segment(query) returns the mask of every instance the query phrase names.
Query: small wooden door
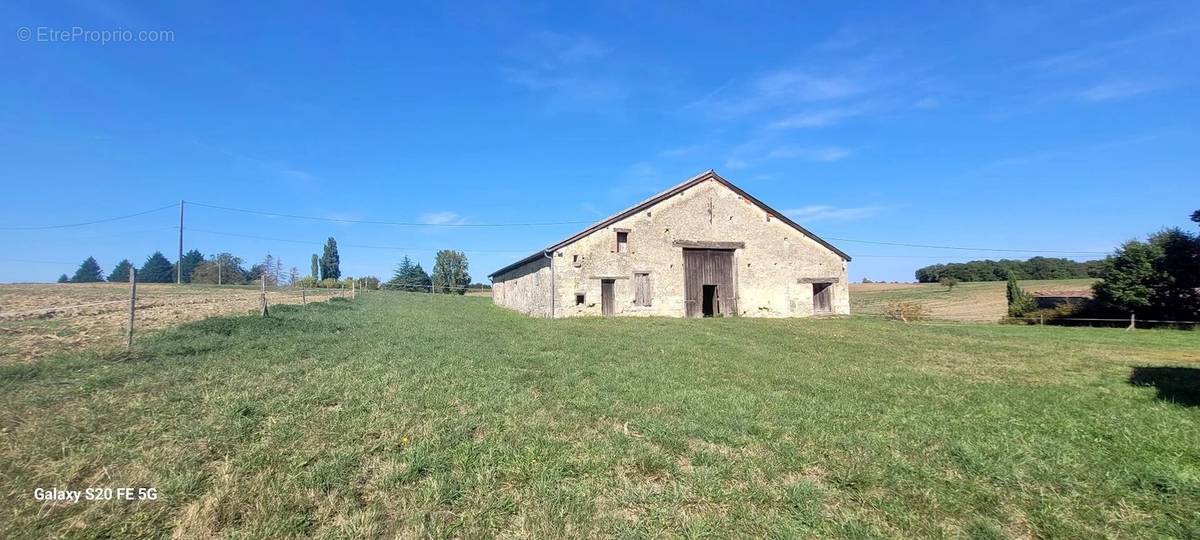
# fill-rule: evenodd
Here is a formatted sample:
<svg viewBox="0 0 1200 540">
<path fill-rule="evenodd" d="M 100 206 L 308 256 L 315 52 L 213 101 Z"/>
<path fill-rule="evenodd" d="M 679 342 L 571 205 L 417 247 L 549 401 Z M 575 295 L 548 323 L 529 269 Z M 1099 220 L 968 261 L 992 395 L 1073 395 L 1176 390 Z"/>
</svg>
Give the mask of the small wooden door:
<svg viewBox="0 0 1200 540">
<path fill-rule="evenodd" d="M 609 279 L 605 279 L 601 281 L 601 294 L 602 314 L 605 316 L 611 316 L 615 314 L 615 291 L 614 293 L 615 280 Z"/>
<path fill-rule="evenodd" d="M 819 314 L 826 314 L 832 312 L 832 283 L 813 283 L 813 312 Z"/>
<path fill-rule="evenodd" d="M 689 317 L 718 316 L 731 316 L 737 314 L 736 289 L 733 276 L 733 250 L 700 249 L 683 249 L 685 284 L 685 314 Z"/>
</svg>

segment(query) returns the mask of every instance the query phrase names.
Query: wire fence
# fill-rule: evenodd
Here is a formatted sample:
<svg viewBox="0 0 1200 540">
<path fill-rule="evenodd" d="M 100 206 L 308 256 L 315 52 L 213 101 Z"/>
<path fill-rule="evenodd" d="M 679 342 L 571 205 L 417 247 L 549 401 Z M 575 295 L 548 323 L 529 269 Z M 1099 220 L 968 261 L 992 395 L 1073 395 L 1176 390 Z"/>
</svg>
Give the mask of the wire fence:
<svg viewBox="0 0 1200 540">
<path fill-rule="evenodd" d="M 21 306 L 0 311 L 0 334 L 12 336 L 2 354 L 17 354 L 26 359 L 39 355 L 41 344 L 62 342 L 80 345 L 108 339 L 102 336 L 123 336 L 125 348 L 132 348 L 137 330 L 146 330 L 213 315 L 254 312 L 266 317 L 272 305 L 293 304 L 305 305 L 337 298 L 355 298 L 360 290 L 353 281 L 338 288 L 268 287 L 264 278 L 257 287 L 237 286 L 184 286 L 177 290 L 163 290 L 180 286 L 173 284 L 152 284 L 154 288 L 147 290 L 146 284 L 136 282 L 136 271 L 131 270 L 127 288 L 117 283 L 107 283 L 88 294 L 102 294 L 112 297 L 113 293 L 128 295 L 120 300 L 83 301 L 36 306 Z M 53 324 L 41 324 L 42 320 L 55 320 Z M 153 315 L 160 310 L 166 310 L 162 315 Z"/>
</svg>

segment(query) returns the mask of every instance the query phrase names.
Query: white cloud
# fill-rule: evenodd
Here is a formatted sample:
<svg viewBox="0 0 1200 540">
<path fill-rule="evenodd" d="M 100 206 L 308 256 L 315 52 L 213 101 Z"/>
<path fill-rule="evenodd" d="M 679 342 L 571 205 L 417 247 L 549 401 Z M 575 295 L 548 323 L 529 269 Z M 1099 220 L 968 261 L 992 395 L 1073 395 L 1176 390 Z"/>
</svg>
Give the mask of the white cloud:
<svg viewBox="0 0 1200 540">
<path fill-rule="evenodd" d="M 736 158 L 730 158 L 725 161 L 724 168 L 732 170 L 738 170 L 748 168 L 751 164 L 745 160 Z"/>
<path fill-rule="evenodd" d="M 828 126 L 839 122 L 847 118 L 862 114 L 858 109 L 838 108 L 809 111 L 794 115 L 774 123 L 770 126 L 778 129 L 801 128 L 808 128 Z"/>
<path fill-rule="evenodd" d="M 800 208 L 784 210 L 784 214 L 793 219 L 800 222 L 833 221 L 844 221 L 868 218 L 878 214 L 881 209 L 877 207 L 854 207 L 840 208 L 828 205 L 812 205 Z"/>
<path fill-rule="evenodd" d="M 912 107 L 919 110 L 928 110 L 935 109 L 941 106 L 941 101 L 935 98 L 929 97 L 924 97 L 913 102 Z"/>
<path fill-rule="evenodd" d="M 761 94 L 767 97 L 801 101 L 822 101 L 848 97 L 864 92 L 863 85 L 845 76 L 837 75 L 816 75 L 805 70 L 793 69 L 786 69 L 771 73 L 757 80 L 754 85 Z"/>
<path fill-rule="evenodd" d="M 430 212 L 422 214 L 418 220 L 422 223 L 432 225 L 458 225 L 466 223 L 466 218 L 452 211 L 440 211 L 436 212 Z"/>
<path fill-rule="evenodd" d="M 317 177 L 308 171 L 292 168 L 283 168 L 278 171 L 280 175 L 303 181 L 311 181 L 316 180 Z"/>
<path fill-rule="evenodd" d="M 659 156 L 664 158 L 679 157 L 690 155 L 695 153 L 701 149 L 701 145 L 689 145 L 691 146 L 686 146 L 667 149 L 659 153 Z"/>
<path fill-rule="evenodd" d="M 827 162 L 837 161 L 848 157 L 851 153 L 848 149 L 837 147 L 814 147 L 788 146 L 774 149 L 769 152 L 766 157 L 769 159 L 800 159 L 808 161 Z"/>
<path fill-rule="evenodd" d="M 1079 97 L 1089 102 L 1106 102 L 1117 101 L 1157 90 L 1163 86 L 1159 82 L 1147 81 L 1115 80 L 1095 85 L 1079 93 Z"/>
<path fill-rule="evenodd" d="M 594 102 L 613 101 L 625 98 L 629 93 L 628 86 L 618 74 L 617 67 L 610 57 L 611 49 L 598 39 L 585 35 L 567 35 L 550 32 L 541 32 L 532 35 L 524 43 L 507 51 L 511 61 L 501 67 L 502 73 L 509 82 L 531 90 L 549 93 L 563 99 Z"/>
</svg>

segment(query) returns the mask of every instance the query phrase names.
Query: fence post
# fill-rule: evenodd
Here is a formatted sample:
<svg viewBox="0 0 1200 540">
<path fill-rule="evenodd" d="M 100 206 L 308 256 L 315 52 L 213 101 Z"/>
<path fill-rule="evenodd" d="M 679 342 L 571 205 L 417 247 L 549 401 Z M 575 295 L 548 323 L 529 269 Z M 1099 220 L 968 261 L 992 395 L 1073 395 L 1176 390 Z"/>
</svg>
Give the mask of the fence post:
<svg viewBox="0 0 1200 540">
<path fill-rule="evenodd" d="M 306 305 L 306 290 L 302 288 L 301 290 L 302 296 L 302 305 Z"/>
<path fill-rule="evenodd" d="M 1043 326 L 1044 324 L 1044 313 L 1043 313 L 1039 311 L 1039 326 Z"/>
<path fill-rule="evenodd" d="M 1134 330 L 1136 322 L 1135 315 L 1136 314 L 1132 313 L 1130 315 L 1130 323 L 1126 330 Z"/>
<path fill-rule="evenodd" d="M 133 267 L 129 267 L 129 283 L 130 289 L 128 319 L 128 323 L 126 333 L 127 349 L 131 349 L 133 342 L 133 333 L 135 317 L 136 303 L 136 271 Z"/>
<path fill-rule="evenodd" d="M 352 280 L 351 294 L 352 292 L 351 297 L 352 299 L 356 299 L 357 293 L 357 280 Z"/>
<path fill-rule="evenodd" d="M 266 285 L 265 278 L 266 276 L 265 273 L 261 276 L 260 303 L 260 314 L 263 318 L 268 316 L 268 306 L 266 296 L 265 283 Z"/>
</svg>

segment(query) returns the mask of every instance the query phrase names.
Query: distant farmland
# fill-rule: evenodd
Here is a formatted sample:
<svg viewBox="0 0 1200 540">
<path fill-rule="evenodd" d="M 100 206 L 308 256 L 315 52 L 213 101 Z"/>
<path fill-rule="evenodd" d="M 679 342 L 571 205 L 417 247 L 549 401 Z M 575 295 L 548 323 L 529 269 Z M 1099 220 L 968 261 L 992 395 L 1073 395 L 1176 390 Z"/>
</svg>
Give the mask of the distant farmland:
<svg viewBox="0 0 1200 540">
<path fill-rule="evenodd" d="M 961 283 L 948 290 L 945 286 L 935 283 L 897 283 L 850 284 L 851 305 L 852 313 L 869 315 L 882 313 L 885 305 L 891 301 L 913 301 L 924 305 L 929 311 L 931 318 L 946 320 L 970 322 L 996 322 L 1007 315 L 1007 303 L 1005 293 L 1006 282 L 971 282 Z M 1029 292 L 1047 291 L 1068 291 L 1089 289 L 1095 280 L 1088 279 L 1020 281 L 1021 286 Z"/>
<path fill-rule="evenodd" d="M 0 363 L 32 360 L 56 352 L 115 345 L 123 335 L 128 315 L 128 285 L 124 283 L 88 283 L 84 284 L 22 284 L 0 285 Z M 135 329 L 139 336 L 150 331 L 216 315 L 249 313 L 259 308 L 258 288 L 253 286 L 223 286 L 159 284 L 138 284 L 138 306 Z M 270 304 L 302 303 L 302 296 L 298 290 L 270 290 L 267 297 Z M 341 291 L 323 290 L 305 293 L 315 301 L 323 301 Z"/>
</svg>

